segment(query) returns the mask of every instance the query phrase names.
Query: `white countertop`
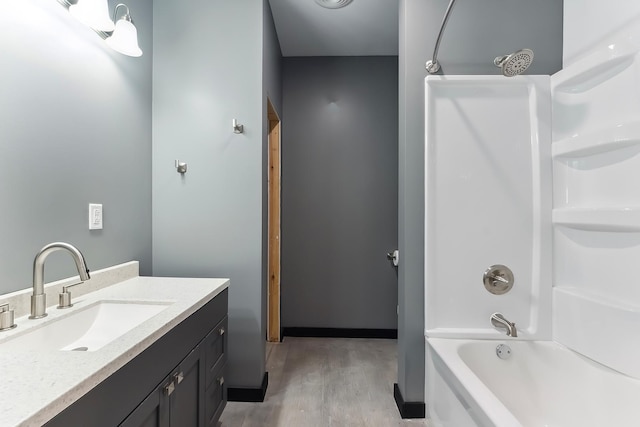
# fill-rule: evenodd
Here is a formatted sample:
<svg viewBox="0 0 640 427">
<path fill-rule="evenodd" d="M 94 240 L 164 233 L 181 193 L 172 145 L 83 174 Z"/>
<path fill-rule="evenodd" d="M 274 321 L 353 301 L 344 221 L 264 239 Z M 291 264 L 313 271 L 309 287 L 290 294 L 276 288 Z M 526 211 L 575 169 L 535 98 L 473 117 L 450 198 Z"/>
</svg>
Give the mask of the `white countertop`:
<svg viewBox="0 0 640 427">
<path fill-rule="evenodd" d="M 18 328 L 0 333 L 0 423 L 3 427 L 18 426 L 41 426 L 74 402 L 147 348 L 158 339 L 228 287 L 229 279 L 176 278 L 142 277 L 138 276 L 73 299 L 74 306 L 67 310 L 57 310 L 54 305 L 46 310 L 50 314 L 44 319 L 29 320 L 26 315 L 15 320 Z M 2 348 L 2 342 L 33 328 L 44 322 L 50 321 L 101 300 L 172 302 L 167 308 L 107 345 L 93 352 L 47 351 L 33 352 Z"/>
</svg>

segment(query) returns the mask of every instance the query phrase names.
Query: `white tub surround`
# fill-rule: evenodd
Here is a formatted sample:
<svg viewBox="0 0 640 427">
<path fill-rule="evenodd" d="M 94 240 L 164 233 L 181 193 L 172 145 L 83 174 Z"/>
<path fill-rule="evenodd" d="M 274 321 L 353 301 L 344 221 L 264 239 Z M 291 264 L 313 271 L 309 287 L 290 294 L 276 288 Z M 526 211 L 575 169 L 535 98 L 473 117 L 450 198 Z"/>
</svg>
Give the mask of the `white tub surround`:
<svg viewBox="0 0 640 427">
<path fill-rule="evenodd" d="M 428 76 L 425 81 L 425 121 L 426 125 L 425 170 L 425 334 L 430 337 L 477 338 L 499 338 L 501 333 L 490 326 L 490 315 L 500 311 L 509 321 L 515 322 L 521 339 L 551 339 L 551 128 L 551 108 L 548 76 L 521 76 L 510 78 L 499 76 Z M 507 293 L 502 295 L 491 294 L 484 288 L 483 275 L 488 266 L 502 264 L 512 269 L 515 279 L 514 287 Z"/>
<path fill-rule="evenodd" d="M 0 333 L 0 377 L 4 383 L 0 390 L 0 403 L 1 425 L 6 426 L 37 426 L 42 425 L 135 357 L 161 337 L 229 286 L 229 279 L 160 278 L 136 276 L 84 295 L 73 294 L 74 307 L 60 311 L 53 306 L 47 308 L 48 318 L 31 320 L 24 316 L 16 319 L 17 329 Z M 166 308 L 128 332 L 96 351 L 80 352 L 51 350 L 34 352 L 12 347 L 8 342 L 13 337 L 87 307 L 99 301 L 138 302 L 142 301 L 166 304 Z M 92 273 L 92 278 L 86 285 L 100 276 L 100 272 Z M 50 296 L 49 303 L 58 300 Z M 4 295 L 0 301 L 5 301 Z M 78 289 L 84 285 L 73 288 Z"/>
<path fill-rule="evenodd" d="M 434 377 L 427 394 L 432 422 L 437 426 L 464 427 L 468 426 L 495 427 L 539 426 L 570 426 L 593 427 L 609 426 L 626 427 L 636 426 L 640 415 L 640 381 L 625 376 L 578 354 L 555 342 L 536 342 L 532 341 L 427 339 L 428 358 L 427 375 Z M 496 356 L 496 347 L 500 344 L 507 344 L 511 349 L 511 356 L 504 361 Z"/>
<path fill-rule="evenodd" d="M 640 327 L 640 289 L 638 285 L 640 252 L 640 192 L 637 187 L 640 171 L 640 7 L 636 2 L 610 1 L 565 1 L 565 40 L 571 44 L 570 55 L 565 58 L 565 68 L 551 77 L 551 87 L 553 99 L 553 171 L 554 183 L 553 220 L 554 226 L 553 339 L 574 350 L 627 375 L 640 379 L 640 342 L 637 338 Z M 603 24 L 594 29 L 589 23 L 595 19 Z M 587 11 L 598 11 L 598 15 L 588 15 Z"/>
<path fill-rule="evenodd" d="M 564 68 L 592 52 L 594 46 L 610 44 L 622 40 L 615 34 L 633 27 L 640 16 L 640 2 L 625 0 L 610 0 L 606 2 L 599 0 L 563 0 L 563 7 L 564 11 L 563 18 L 563 64 Z"/>
<path fill-rule="evenodd" d="M 637 338 L 640 327 L 640 192 L 637 185 L 640 171 L 640 5 L 630 1 L 564 0 L 564 69 L 550 77 L 552 114 L 552 143 L 553 203 L 539 208 L 533 203 L 533 215 L 552 216 L 553 244 L 544 251 L 553 254 L 553 276 L 548 274 L 551 263 L 530 266 L 546 278 L 539 283 L 540 295 L 534 291 L 496 310 L 527 329 L 532 327 L 511 313 L 510 307 L 547 326 L 552 319 L 552 341 L 467 341 L 431 338 L 456 334 L 437 334 L 441 325 L 456 325 L 461 332 L 475 328 L 474 316 L 487 302 L 458 278 L 471 251 L 477 258 L 509 244 L 453 225 L 489 216 L 483 209 L 462 204 L 462 213 L 437 210 L 466 186 L 449 184 L 450 194 L 441 199 L 427 199 L 426 321 L 427 329 L 427 390 L 429 414 L 438 426 L 495 426 L 502 427 L 546 425 L 571 426 L 637 426 L 640 418 L 640 343 Z M 484 125 L 521 133 L 529 125 L 510 116 L 526 106 L 512 106 L 513 112 L 501 108 L 502 100 L 485 88 L 467 86 L 440 97 L 433 93 L 427 100 L 427 193 L 447 184 L 446 177 L 429 172 L 435 162 L 429 160 L 451 150 L 467 133 L 484 134 Z M 453 256 L 440 267 L 438 234 L 444 224 L 463 236 L 450 240 L 460 253 L 460 267 L 456 270 Z M 494 169 L 513 161 L 506 144 L 496 152 L 485 149 L 482 138 L 476 138 L 484 157 L 471 156 L 474 165 L 483 161 Z M 469 166 L 461 153 L 459 158 L 436 166 L 451 169 L 461 183 Z M 514 350 L 510 359 L 502 360 L 495 356 L 495 345 L 505 342 Z M 518 206 L 523 191 L 512 191 L 500 198 Z M 520 185 L 530 178 L 513 175 L 505 187 Z M 503 221 L 507 228 L 521 217 L 513 211 Z M 452 105 L 436 114 L 429 112 L 433 104 Z M 548 121 L 548 115 L 533 117 L 531 124 Z M 439 137 L 437 129 L 449 126 L 447 138 Z M 551 179 L 548 170 L 540 169 L 543 182 Z M 474 99 L 484 97 L 482 107 L 473 108 Z M 528 253 L 515 250 L 513 254 L 526 261 Z M 470 338 L 487 338 L 487 334 L 466 334 Z M 535 240 L 524 243 L 535 250 Z M 492 201 L 487 191 L 478 193 Z M 473 206 L 482 206 L 476 195 Z M 548 296 L 554 297 L 551 312 Z M 479 178 L 470 173 L 470 182 Z M 547 187 L 542 194 L 552 194 Z"/>
</svg>

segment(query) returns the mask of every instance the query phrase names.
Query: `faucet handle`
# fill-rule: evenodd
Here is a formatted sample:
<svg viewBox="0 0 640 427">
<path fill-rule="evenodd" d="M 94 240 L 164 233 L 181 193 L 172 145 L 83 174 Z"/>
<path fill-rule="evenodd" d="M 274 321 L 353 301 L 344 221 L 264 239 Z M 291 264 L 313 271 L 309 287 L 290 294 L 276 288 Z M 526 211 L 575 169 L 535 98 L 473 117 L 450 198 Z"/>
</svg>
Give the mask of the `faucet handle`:
<svg viewBox="0 0 640 427">
<path fill-rule="evenodd" d="M 0 305 L 0 331 L 11 330 L 18 326 L 14 323 L 14 310 L 10 308 L 9 302 L 4 304 Z"/>
<path fill-rule="evenodd" d="M 71 287 L 76 286 L 84 282 L 81 282 L 83 281 L 77 283 L 65 286 L 63 286 L 62 291 L 59 295 L 59 305 L 56 307 L 59 309 L 63 309 L 72 307 L 73 305 L 71 302 L 71 294 L 68 289 Z"/>
</svg>

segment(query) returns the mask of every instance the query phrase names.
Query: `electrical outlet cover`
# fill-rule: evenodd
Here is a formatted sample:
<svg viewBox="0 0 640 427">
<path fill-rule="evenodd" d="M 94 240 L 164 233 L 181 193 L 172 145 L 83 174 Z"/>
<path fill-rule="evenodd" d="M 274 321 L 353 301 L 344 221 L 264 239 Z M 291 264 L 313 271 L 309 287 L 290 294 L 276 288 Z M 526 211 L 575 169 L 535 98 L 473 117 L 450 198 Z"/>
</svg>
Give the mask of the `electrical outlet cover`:
<svg viewBox="0 0 640 427">
<path fill-rule="evenodd" d="M 95 204 L 91 203 L 89 206 L 89 230 L 98 230 L 103 228 L 103 219 L 102 204 Z"/>
</svg>

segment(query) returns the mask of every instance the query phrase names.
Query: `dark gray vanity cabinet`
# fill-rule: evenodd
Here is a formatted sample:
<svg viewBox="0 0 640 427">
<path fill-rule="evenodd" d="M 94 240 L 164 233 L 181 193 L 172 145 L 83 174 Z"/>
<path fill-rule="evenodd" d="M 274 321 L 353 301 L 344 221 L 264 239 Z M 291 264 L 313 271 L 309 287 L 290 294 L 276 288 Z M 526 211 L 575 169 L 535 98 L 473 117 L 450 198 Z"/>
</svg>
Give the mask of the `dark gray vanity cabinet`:
<svg viewBox="0 0 640 427">
<path fill-rule="evenodd" d="M 90 426 L 95 427 L 204 427 L 215 426 L 226 404 L 226 387 L 224 383 L 224 370 L 226 362 L 228 290 L 225 290 L 198 311 L 175 327 L 139 355 L 47 423 L 46 427 Z"/>
<path fill-rule="evenodd" d="M 227 321 L 226 316 L 207 336 L 150 394 L 127 418 L 119 427 L 193 427 L 216 426 L 226 403 L 226 392 L 223 375 L 226 358 L 225 354 Z"/>
<path fill-rule="evenodd" d="M 204 395 L 201 391 L 202 367 L 202 361 L 200 347 L 193 351 L 183 361 L 133 412 L 119 427 L 167 427 L 172 426 L 199 427 L 203 425 L 202 416 L 204 412 L 202 408 Z"/>
</svg>

